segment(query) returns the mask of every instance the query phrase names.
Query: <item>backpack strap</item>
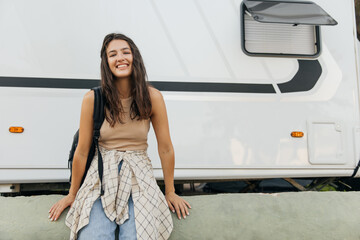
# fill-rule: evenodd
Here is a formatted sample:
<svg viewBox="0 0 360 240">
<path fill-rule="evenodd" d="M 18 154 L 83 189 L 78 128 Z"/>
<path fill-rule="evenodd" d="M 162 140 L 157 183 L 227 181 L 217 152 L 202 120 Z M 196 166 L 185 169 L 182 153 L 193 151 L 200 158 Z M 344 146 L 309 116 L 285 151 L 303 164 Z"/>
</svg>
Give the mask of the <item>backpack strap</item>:
<svg viewBox="0 0 360 240">
<path fill-rule="evenodd" d="M 104 110 L 104 106 L 105 100 L 104 100 L 102 92 L 101 87 L 96 87 L 91 89 L 94 90 L 95 97 L 94 104 L 94 113 L 93 118 L 94 122 L 93 139 L 94 142 L 97 149 L 98 159 L 98 169 L 100 182 L 101 190 L 100 194 L 101 196 L 105 193 L 104 192 L 102 181 L 103 175 L 103 163 L 102 156 L 99 149 L 98 140 L 100 136 L 100 129 L 105 117 Z"/>
</svg>

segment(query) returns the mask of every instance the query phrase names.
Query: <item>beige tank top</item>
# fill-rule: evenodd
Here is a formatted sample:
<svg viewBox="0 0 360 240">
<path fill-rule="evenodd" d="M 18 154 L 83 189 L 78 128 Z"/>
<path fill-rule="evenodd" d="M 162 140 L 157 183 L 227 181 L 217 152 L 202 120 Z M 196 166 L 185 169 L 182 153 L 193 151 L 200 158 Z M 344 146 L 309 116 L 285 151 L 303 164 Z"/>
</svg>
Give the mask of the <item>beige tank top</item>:
<svg viewBox="0 0 360 240">
<path fill-rule="evenodd" d="M 146 150 L 148 146 L 147 141 L 147 137 L 150 126 L 150 119 L 144 120 L 138 120 L 130 118 L 130 106 L 132 102 L 132 97 L 125 99 L 121 99 L 122 104 L 124 109 L 124 113 L 122 119 L 123 123 L 116 123 L 113 128 L 110 126 L 109 122 L 105 119 L 100 129 L 99 145 L 107 149 L 113 149 L 122 151 L 131 150 Z"/>
</svg>

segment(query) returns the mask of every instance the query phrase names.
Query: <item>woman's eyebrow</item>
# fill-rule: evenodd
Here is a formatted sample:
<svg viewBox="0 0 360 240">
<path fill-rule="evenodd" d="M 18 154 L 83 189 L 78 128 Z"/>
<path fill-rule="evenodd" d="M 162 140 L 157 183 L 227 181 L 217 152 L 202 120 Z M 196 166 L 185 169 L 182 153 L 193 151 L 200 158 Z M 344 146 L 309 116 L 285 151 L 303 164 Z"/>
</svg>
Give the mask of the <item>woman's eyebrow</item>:
<svg viewBox="0 0 360 240">
<path fill-rule="evenodd" d="M 119 49 L 121 50 L 130 50 L 130 48 L 128 47 L 124 47 L 124 48 Z M 116 52 L 116 50 L 111 50 L 107 53 L 110 54 L 112 52 Z"/>
</svg>

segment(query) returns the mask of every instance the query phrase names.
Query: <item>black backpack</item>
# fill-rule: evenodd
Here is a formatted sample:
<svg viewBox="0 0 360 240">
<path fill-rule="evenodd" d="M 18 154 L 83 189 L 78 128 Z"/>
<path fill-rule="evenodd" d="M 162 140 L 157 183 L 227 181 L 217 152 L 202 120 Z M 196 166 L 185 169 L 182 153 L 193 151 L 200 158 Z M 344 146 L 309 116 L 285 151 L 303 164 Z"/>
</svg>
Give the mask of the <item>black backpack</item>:
<svg viewBox="0 0 360 240">
<path fill-rule="evenodd" d="M 105 194 L 102 185 L 103 167 L 103 163 L 101 154 L 99 149 L 98 140 L 100 136 L 100 129 L 102 124 L 104 120 L 104 110 L 105 100 L 102 94 L 101 87 L 94 87 L 92 89 L 95 95 L 94 104 L 94 112 L 93 117 L 94 123 L 93 136 L 93 140 L 89 152 L 86 164 L 85 170 L 80 186 L 81 186 L 86 176 L 88 170 L 90 166 L 92 160 L 95 154 L 95 150 L 97 147 L 98 159 L 98 168 L 99 176 L 101 187 L 101 195 Z M 70 183 L 71 185 L 72 164 L 75 151 L 78 144 L 79 131 L 78 129 L 74 136 L 72 145 L 69 156 L 68 163 L 68 168 L 70 168 Z"/>
</svg>

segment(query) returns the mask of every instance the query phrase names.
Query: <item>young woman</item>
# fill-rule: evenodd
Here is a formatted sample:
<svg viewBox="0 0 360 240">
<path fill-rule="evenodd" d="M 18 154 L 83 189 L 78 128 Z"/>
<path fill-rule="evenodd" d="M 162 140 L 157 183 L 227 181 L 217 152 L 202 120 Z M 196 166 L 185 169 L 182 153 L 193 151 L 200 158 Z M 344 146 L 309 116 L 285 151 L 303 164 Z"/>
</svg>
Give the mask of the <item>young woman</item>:
<svg viewBox="0 0 360 240">
<path fill-rule="evenodd" d="M 181 220 L 181 214 L 185 219 L 189 212 L 190 204 L 174 193 L 174 151 L 170 137 L 166 109 L 162 94 L 156 89 L 148 85 L 145 67 L 138 48 L 131 39 L 121 34 L 111 33 L 104 38 L 101 54 L 101 80 L 102 92 L 106 98 L 105 113 L 105 120 L 100 130 L 99 147 L 103 160 L 103 184 L 104 194 L 100 197 L 100 182 L 98 174 L 97 153 L 94 157 L 81 188 L 80 183 L 83 176 L 88 153 L 91 145 L 93 128 L 94 92 L 90 91 L 85 94 L 82 104 L 79 133 L 79 140 L 74 157 L 72 173 L 72 182 L 69 194 L 52 206 L 49 212 L 49 217 L 52 221 L 57 220 L 65 208 L 71 206 L 66 218 L 66 225 L 70 227 L 71 233 L 70 239 L 114 239 L 116 226 L 119 225 L 119 239 L 167 239 L 170 235 L 173 225 L 169 207 Z M 151 162 L 146 153 L 147 146 L 147 136 L 151 121 L 158 143 L 158 150 L 162 165 L 165 185 L 165 197 L 161 192 L 154 177 Z"/>
</svg>

